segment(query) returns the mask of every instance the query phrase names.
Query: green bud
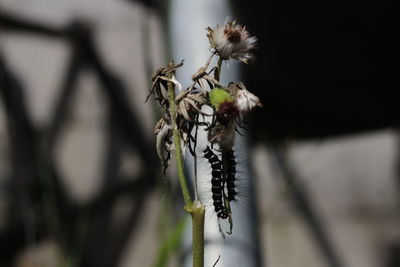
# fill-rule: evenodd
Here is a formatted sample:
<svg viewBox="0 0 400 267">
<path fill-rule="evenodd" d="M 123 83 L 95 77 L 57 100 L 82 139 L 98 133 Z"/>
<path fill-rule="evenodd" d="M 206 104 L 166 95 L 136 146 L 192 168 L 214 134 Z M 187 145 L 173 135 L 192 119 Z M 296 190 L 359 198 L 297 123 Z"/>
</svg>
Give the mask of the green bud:
<svg viewBox="0 0 400 267">
<path fill-rule="evenodd" d="M 233 102 L 234 100 L 234 99 L 230 94 L 230 93 L 221 88 L 214 88 L 209 92 L 210 102 L 213 107 L 217 109 L 218 109 L 220 104 L 224 102 Z"/>
</svg>

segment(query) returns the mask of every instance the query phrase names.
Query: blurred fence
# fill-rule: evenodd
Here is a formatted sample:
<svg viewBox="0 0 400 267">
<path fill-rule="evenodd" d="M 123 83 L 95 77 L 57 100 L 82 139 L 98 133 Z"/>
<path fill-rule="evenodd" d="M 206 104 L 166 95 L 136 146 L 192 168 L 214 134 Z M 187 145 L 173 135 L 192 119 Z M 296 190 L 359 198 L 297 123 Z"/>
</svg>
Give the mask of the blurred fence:
<svg viewBox="0 0 400 267">
<path fill-rule="evenodd" d="M 5 34 L 21 34 L 65 42 L 70 50 L 70 54 L 56 99 L 56 104 L 51 112 L 51 119 L 43 125 L 35 125 L 26 103 L 27 86 L 21 82 L 20 77 L 8 64 L 7 55 L 0 53 L 0 92 L 8 138 L 11 168 L 8 177 L 2 177 L 2 194 L 6 195 L 6 206 L 1 209 L 6 212 L 0 236 L 0 266 L 11 266 L 15 261 L 15 257 L 27 247 L 50 237 L 55 238 L 73 266 L 117 266 L 128 240 L 134 235 L 137 224 L 145 207 L 143 202 L 155 185 L 155 180 L 158 173 L 158 161 L 155 157 L 152 142 L 129 101 L 127 85 L 107 66 L 94 41 L 91 28 L 80 22 L 74 22 L 64 27 L 54 27 L 5 13 L 0 11 L 0 29 L 3 39 Z M 92 72 L 99 84 L 98 88 L 104 96 L 106 114 L 104 123 L 106 127 L 105 147 L 101 171 L 101 185 L 96 196 L 88 201 L 78 201 L 70 196 L 63 184 L 63 174 L 59 169 L 54 155 L 60 139 L 75 106 L 78 80 L 82 72 Z M 127 179 L 121 171 L 121 155 L 127 151 L 135 153 L 141 167 Z M 123 196 L 128 200 L 130 207 L 126 218 L 115 227 L 111 218 L 116 206 Z"/>
</svg>

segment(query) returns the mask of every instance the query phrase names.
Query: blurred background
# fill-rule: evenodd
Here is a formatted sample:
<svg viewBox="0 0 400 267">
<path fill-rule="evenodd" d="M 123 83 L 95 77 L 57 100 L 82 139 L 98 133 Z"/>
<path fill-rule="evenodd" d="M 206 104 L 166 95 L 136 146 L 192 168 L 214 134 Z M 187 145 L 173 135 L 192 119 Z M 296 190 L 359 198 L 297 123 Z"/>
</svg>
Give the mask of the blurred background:
<svg viewBox="0 0 400 267">
<path fill-rule="evenodd" d="M 122 266 L 180 266 L 188 250 L 180 242 L 187 224 L 184 218 L 172 167 L 166 182 L 162 179 L 160 166 L 155 151 L 153 128 L 160 114 L 152 102 L 144 103 L 151 84 L 151 74 L 172 59 L 179 61 L 184 57 L 189 68 L 198 69 L 196 54 L 207 53 L 207 47 L 192 45 L 207 43 L 205 27 L 225 22 L 227 16 L 236 19 L 259 39 L 255 62 L 244 66 L 229 65 L 225 71 L 237 74 L 262 101 L 264 108 L 255 112 L 248 125 L 249 195 L 245 196 L 253 209 L 239 214 L 250 218 L 249 227 L 253 229 L 250 247 L 253 253 L 245 254 L 249 261 L 235 266 L 310 267 L 400 267 L 400 229 L 399 106 L 392 65 L 394 28 L 387 11 L 394 7 L 384 2 L 339 1 L 315 4 L 311 1 L 233 1 L 79 0 L 0 0 L 0 266 L 86 266 L 107 267 Z"/>
</svg>

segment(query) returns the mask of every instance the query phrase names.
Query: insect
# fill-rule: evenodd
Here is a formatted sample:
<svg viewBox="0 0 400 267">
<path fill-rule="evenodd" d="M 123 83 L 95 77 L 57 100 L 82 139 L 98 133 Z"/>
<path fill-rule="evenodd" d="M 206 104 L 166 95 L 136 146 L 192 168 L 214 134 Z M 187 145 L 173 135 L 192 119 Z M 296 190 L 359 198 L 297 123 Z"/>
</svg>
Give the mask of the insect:
<svg viewBox="0 0 400 267">
<path fill-rule="evenodd" d="M 228 218 L 229 214 L 227 209 L 224 204 L 224 186 L 222 178 L 223 174 L 222 163 L 208 146 L 204 151 L 204 156 L 209 162 L 211 166 L 212 170 L 212 177 L 211 181 L 212 187 L 212 194 L 214 209 L 217 214 L 218 218 L 224 219 Z"/>
<path fill-rule="evenodd" d="M 235 186 L 236 172 L 236 162 L 234 153 L 232 149 L 229 149 L 225 154 L 227 166 L 226 184 L 227 192 L 228 196 L 227 197 L 229 201 L 233 201 L 236 200 L 236 196 L 237 194 Z"/>
</svg>

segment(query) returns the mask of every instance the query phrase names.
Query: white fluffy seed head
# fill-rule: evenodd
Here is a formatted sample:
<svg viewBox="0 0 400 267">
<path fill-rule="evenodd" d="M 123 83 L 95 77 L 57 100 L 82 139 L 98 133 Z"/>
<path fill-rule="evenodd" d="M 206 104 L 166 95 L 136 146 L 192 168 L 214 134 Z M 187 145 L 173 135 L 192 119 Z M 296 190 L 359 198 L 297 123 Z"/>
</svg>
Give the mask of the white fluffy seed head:
<svg viewBox="0 0 400 267">
<path fill-rule="evenodd" d="M 255 46 L 257 41 L 256 37 L 252 36 L 248 32 L 245 27 L 240 25 L 235 22 L 229 22 L 223 26 L 217 25 L 214 29 L 208 28 L 208 37 L 210 41 L 211 47 L 214 48 L 223 59 L 228 59 L 232 58 L 247 63 L 252 57 L 250 52 Z"/>
</svg>

